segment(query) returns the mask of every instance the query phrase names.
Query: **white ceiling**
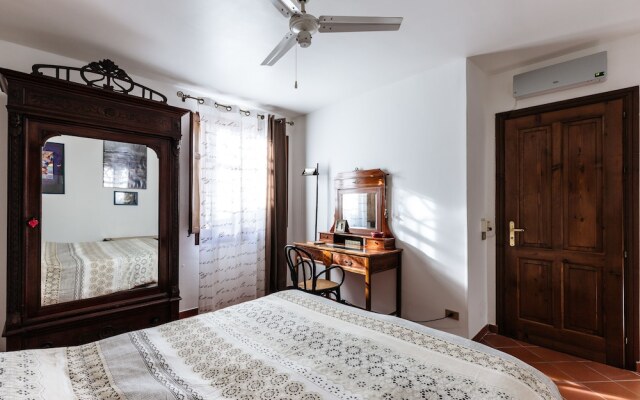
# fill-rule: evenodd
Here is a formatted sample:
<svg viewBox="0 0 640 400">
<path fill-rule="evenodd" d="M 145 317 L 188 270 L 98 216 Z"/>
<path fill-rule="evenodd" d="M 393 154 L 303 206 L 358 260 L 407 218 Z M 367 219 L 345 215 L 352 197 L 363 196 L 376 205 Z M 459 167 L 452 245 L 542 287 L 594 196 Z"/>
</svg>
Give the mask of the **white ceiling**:
<svg viewBox="0 0 640 400">
<path fill-rule="evenodd" d="M 182 85 L 203 87 L 212 93 L 226 94 L 263 108 L 278 110 L 289 116 L 313 111 L 342 98 L 393 82 L 455 59 L 474 56 L 485 70 L 494 71 L 520 63 L 640 30 L 640 0 L 599 1 L 595 0 L 309 0 L 308 12 L 314 15 L 402 16 L 405 20 L 399 32 L 346 33 L 316 34 L 311 48 L 299 50 L 299 89 L 294 89 L 294 50 L 272 67 L 260 66 L 261 62 L 288 30 L 288 21 L 266 0 L 0 0 L 0 39 L 87 61 L 109 57 L 130 73 L 155 78 L 169 79 Z"/>
</svg>

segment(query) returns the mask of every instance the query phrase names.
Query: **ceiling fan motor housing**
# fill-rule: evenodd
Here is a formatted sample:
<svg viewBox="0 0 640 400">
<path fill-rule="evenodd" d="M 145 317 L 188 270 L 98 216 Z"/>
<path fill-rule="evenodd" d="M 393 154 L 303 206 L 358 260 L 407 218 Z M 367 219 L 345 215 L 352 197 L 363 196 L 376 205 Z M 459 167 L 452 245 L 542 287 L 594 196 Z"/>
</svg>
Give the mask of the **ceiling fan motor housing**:
<svg viewBox="0 0 640 400">
<path fill-rule="evenodd" d="M 297 35 L 297 43 L 303 48 L 309 47 L 311 44 L 312 35 L 318 31 L 319 27 L 319 20 L 310 14 L 296 14 L 291 17 L 290 22 L 290 31 Z"/>
</svg>

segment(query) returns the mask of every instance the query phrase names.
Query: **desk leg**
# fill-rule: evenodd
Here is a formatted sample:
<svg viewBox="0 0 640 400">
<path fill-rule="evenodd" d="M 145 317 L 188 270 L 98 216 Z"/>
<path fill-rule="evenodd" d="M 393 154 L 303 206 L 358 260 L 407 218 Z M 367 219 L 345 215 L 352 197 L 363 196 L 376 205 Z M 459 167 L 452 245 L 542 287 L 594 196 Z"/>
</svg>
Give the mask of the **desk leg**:
<svg viewBox="0 0 640 400">
<path fill-rule="evenodd" d="M 401 299 L 402 295 L 401 288 L 401 275 L 402 277 L 401 271 L 402 267 L 401 262 L 401 257 L 397 257 L 399 258 L 398 263 L 398 265 L 396 269 L 396 315 L 397 317 L 401 317 Z"/>
<path fill-rule="evenodd" d="M 322 262 L 324 265 L 326 270 L 327 269 L 332 265 L 332 254 L 329 252 L 323 252 L 323 257 Z M 326 278 L 327 280 L 331 280 L 331 271 L 330 271 L 326 273 Z"/>
<path fill-rule="evenodd" d="M 365 295 L 366 305 L 365 309 L 369 311 L 371 311 L 371 276 L 369 268 L 366 268 L 365 273 Z"/>
</svg>

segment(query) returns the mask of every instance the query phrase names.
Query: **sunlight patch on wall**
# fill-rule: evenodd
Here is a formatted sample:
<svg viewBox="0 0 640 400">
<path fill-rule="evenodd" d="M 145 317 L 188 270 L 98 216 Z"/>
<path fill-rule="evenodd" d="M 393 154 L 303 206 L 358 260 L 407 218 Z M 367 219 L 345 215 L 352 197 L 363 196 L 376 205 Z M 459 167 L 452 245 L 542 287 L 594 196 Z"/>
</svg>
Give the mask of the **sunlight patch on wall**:
<svg viewBox="0 0 640 400">
<path fill-rule="evenodd" d="M 467 233 L 456 231 L 456 221 L 451 219 L 451 215 L 458 215 L 457 210 L 447 210 L 445 205 L 440 205 L 435 201 L 423 195 L 403 189 L 397 189 L 394 195 L 393 230 L 398 240 L 411 246 L 430 259 L 429 266 L 464 288 L 467 286 L 466 274 L 460 274 L 460 269 L 466 267 L 466 261 L 464 257 L 464 251 L 455 250 L 460 244 L 460 236 Z"/>
</svg>

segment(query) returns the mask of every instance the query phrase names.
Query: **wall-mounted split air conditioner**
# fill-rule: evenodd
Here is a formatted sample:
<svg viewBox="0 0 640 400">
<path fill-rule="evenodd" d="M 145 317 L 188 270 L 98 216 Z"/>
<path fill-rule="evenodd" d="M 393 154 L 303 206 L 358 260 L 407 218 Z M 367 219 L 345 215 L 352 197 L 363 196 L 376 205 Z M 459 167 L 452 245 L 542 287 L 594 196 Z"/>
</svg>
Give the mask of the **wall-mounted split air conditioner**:
<svg viewBox="0 0 640 400">
<path fill-rule="evenodd" d="M 595 54 L 516 75 L 513 77 L 513 96 L 518 99 L 551 92 L 599 82 L 606 80 L 607 72 L 607 51 Z"/>
</svg>

